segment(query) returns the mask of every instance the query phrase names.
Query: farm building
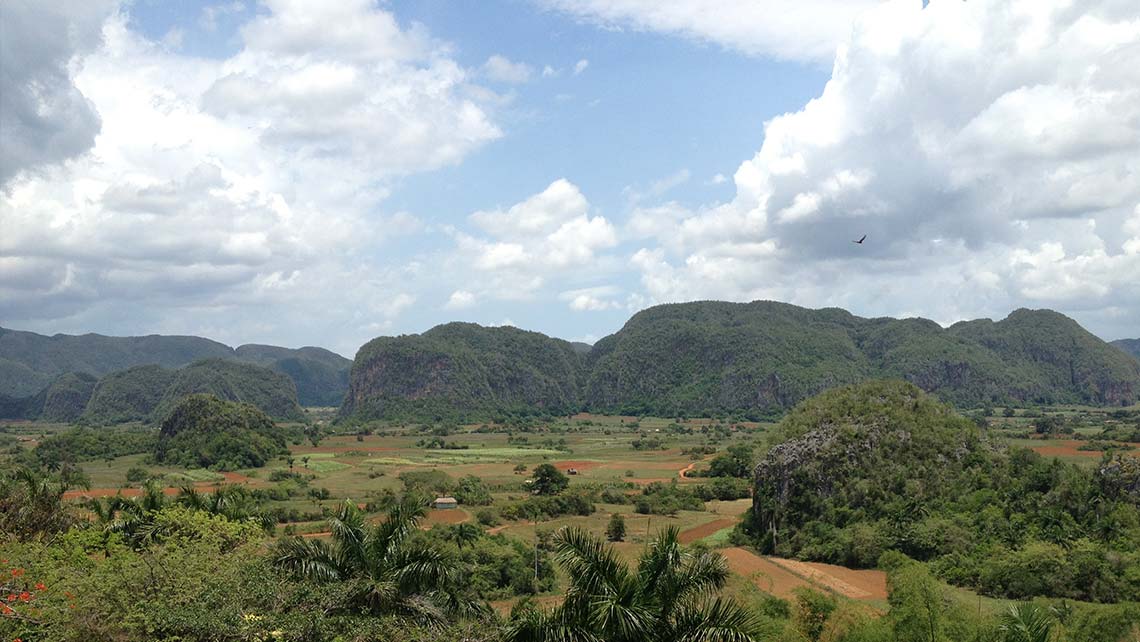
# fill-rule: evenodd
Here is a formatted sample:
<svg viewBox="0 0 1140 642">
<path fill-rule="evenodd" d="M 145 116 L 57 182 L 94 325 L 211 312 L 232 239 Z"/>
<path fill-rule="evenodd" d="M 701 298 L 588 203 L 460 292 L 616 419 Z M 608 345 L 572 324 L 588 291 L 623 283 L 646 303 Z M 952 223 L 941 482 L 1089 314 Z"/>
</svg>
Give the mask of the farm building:
<svg viewBox="0 0 1140 642">
<path fill-rule="evenodd" d="M 453 509 L 457 508 L 458 504 L 457 500 L 452 497 L 437 497 L 432 503 L 432 509 Z"/>
</svg>

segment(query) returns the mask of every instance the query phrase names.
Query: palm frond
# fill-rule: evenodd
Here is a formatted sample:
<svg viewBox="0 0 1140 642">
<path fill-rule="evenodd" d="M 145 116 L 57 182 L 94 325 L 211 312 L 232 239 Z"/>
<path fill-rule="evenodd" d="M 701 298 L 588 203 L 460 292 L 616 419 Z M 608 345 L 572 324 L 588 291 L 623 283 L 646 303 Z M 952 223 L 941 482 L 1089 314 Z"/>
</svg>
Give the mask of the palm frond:
<svg viewBox="0 0 1140 642">
<path fill-rule="evenodd" d="M 734 602 L 718 598 L 708 603 L 690 602 L 678 608 L 671 626 L 671 634 L 667 637 L 676 642 L 755 642 L 759 627 L 759 621 L 755 615 Z"/>
<path fill-rule="evenodd" d="M 281 539 L 276 546 L 274 561 L 276 566 L 299 576 L 320 581 L 329 581 L 344 578 L 343 561 L 327 543 L 320 540 L 307 540 L 299 537 Z"/>
<path fill-rule="evenodd" d="M 621 560 L 613 549 L 607 546 L 601 539 L 578 527 L 567 527 L 560 530 L 555 534 L 556 558 L 566 571 L 571 581 L 570 594 L 575 595 L 600 595 L 614 592 L 629 581 L 630 573 L 628 566 Z"/>
<path fill-rule="evenodd" d="M 1053 621 L 1048 612 L 1034 604 L 1026 602 L 1011 605 L 1002 615 L 1000 629 L 1007 634 L 1005 639 L 1011 642 L 1048 642 L 1052 631 Z"/>
<path fill-rule="evenodd" d="M 669 575 L 668 581 L 663 581 L 658 592 L 663 607 L 670 608 L 677 603 L 687 599 L 707 596 L 722 588 L 727 581 L 730 573 L 726 560 L 719 553 L 709 552 L 691 559 L 678 573 Z"/>
<path fill-rule="evenodd" d="M 511 618 L 504 628 L 502 642 L 603 642 L 603 638 L 595 634 L 586 623 L 575 620 L 561 607 L 545 612 L 539 610 L 532 605 L 512 612 Z"/>
</svg>

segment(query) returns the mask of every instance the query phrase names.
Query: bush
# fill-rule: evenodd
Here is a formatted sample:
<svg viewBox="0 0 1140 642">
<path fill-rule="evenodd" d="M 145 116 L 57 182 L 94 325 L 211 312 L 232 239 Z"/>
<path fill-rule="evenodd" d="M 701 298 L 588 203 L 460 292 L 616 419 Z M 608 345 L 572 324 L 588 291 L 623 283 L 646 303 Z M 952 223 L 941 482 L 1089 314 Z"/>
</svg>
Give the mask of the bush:
<svg viewBox="0 0 1140 642">
<path fill-rule="evenodd" d="M 626 530 L 625 520 L 619 513 L 612 514 L 606 530 L 607 539 L 612 542 L 619 542 L 624 541 Z"/>
</svg>

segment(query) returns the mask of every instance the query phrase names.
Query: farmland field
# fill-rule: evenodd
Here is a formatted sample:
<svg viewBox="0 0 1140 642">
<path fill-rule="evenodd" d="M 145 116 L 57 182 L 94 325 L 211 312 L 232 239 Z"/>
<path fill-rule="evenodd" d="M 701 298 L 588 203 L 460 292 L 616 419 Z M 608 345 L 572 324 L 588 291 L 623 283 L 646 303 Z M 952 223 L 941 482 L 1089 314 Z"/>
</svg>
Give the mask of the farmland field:
<svg viewBox="0 0 1140 642">
<path fill-rule="evenodd" d="M 846 599 L 882 606 L 886 597 L 885 573 L 757 555 L 754 550 L 734 544 L 732 532 L 751 505 L 751 499 L 710 500 L 664 514 L 641 514 L 632 501 L 653 483 L 692 488 L 710 481 L 699 476 L 711 459 L 737 443 L 763 448 L 771 424 L 694 419 L 583 415 L 511 426 L 477 424 L 451 427 L 441 435 L 438 427 L 377 425 L 361 432 L 343 433 L 330 428 L 318 443 L 296 442 L 289 445 L 289 453 L 263 467 L 223 473 L 157 465 L 144 453 L 80 463 L 91 482 L 90 489 L 69 491 L 66 497 L 75 501 L 117 495 L 131 497 L 141 494 L 141 481 L 127 481 L 128 472 L 141 468 L 171 496 L 185 486 L 208 492 L 230 484 L 265 491 L 278 486 L 281 479 L 300 478 L 309 492 L 289 491 L 268 503 L 299 517 L 280 523 L 276 534 L 296 533 L 312 539 L 330 537 L 324 518 L 346 499 L 364 508 L 403 491 L 411 474 L 439 474 L 450 483 L 465 477 L 477 477 L 491 493 L 487 505 L 463 506 L 455 510 L 430 510 L 421 524 L 422 529 L 445 528 L 464 522 L 530 547 L 559 528 L 574 525 L 602 537 L 613 514 L 625 518 L 626 537 L 612 545 L 626 559 L 635 560 L 651 539 L 670 527 L 678 530 L 681 543 L 721 549 L 734 576 L 728 590 L 739 597 L 758 599 L 765 593 L 789 600 L 796 588 L 809 587 Z M 619 503 L 596 499 L 593 514 L 510 519 L 500 514 L 502 508 L 529 498 L 528 478 L 539 464 L 551 464 L 569 478 L 569 490 L 616 491 Z M 992 433 L 998 441 L 1030 448 L 1043 455 L 1092 465 L 1103 452 L 1080 447 L 1105 424 L 1103 415 L 1089 409 L 1069 408 L 1057 414 L 1097 419 L 1063 435 L 1034 434 L 1034 418 L 1020 416 L 992 418 Z M 6 425 L 9 439 L 25 449 L 67 429 L 67 425 L 23 424 Z M 560 599 L 561 581 L 539 597 L 545 604 Z M 514 601 L 500 599 L 496 604 L 505 609 Z M 374 513 L 368 521 L 379 521 L 381 513 Z"/>
</svg>

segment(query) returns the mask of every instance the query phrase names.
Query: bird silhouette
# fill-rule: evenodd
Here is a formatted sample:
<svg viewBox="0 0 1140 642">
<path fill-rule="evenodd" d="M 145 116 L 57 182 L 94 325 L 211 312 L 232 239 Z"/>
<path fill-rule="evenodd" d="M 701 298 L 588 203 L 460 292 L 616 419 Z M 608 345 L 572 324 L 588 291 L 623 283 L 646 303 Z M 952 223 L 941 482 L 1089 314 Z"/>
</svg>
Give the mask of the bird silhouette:
<svg viewBox="0 0 1140 642">
<path fill-rule="evenodd" d="M 868 235 L 864 234 L 859 240 L 855 240 L 851 242 L 858 244 L 863 244 Z"/>
</svg>

